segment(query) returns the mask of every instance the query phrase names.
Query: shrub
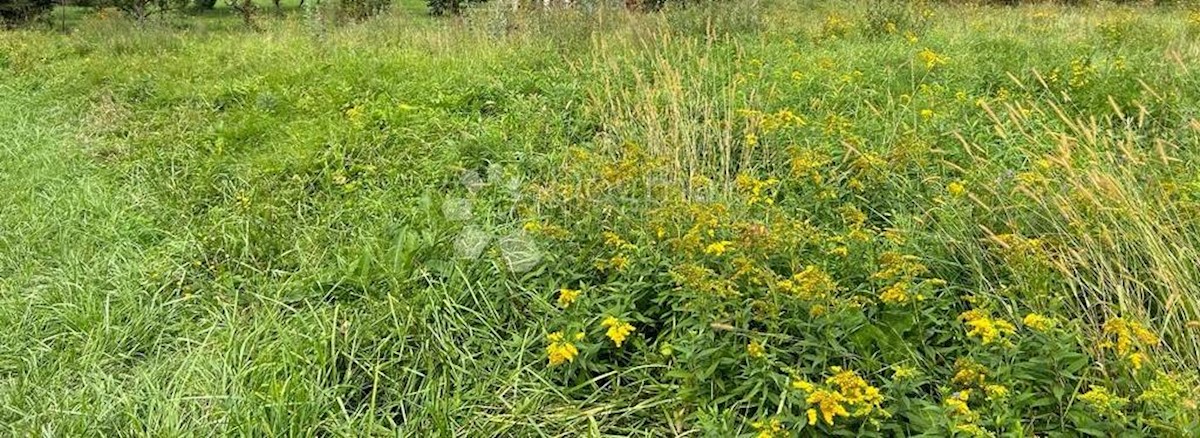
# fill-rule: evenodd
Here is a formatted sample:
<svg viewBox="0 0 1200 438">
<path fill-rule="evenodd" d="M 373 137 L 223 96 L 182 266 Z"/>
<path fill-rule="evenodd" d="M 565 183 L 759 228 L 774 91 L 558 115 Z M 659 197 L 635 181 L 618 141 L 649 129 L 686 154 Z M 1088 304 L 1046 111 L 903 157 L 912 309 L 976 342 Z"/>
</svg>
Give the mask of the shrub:
<svg viewBox="0 0 1200 438">
<path fill-rule="evenodd" d="M 866 26 L 864 30 L 870 35 L 875 36 L 895 34 L 907 32 L 918 35 L 927 26 L 932 12 L 918 3 L 893 0 L 877 0 L 870 3 L 866 10 Z"/>
<path fill-rule="evenodd" d="M 666 0 L 625 0 L 625 4 L 628 9 L 635 10 L 655 11 L 660 9 L 669 2 Z"/>
<path fill-rule="evenodd" d="M 428 6 L 430 14 L 435 16 L 448 15 L 457 15 L 461 14 L 461 0 L 428 0 Z"/>
<path fill-rule="evenodd" d="M 257 10 L 256 4 L 251 0 L 229 0 L 228 3 L 231 9 L 238 13 L 245 26 L 255 29 L 254 16 Z"/>
<path fill-rule="evenodd" d="M 387 9 L 391 4 L 391 0 L 342 0 L 338 3 L 337 10 L 337 16 L 342 19 L 355 20 L 362 20 L 376 15 Z"/>
<path fill-rule="evenodd" d="M 138 21 L 143 21 L 153 15 L 183 8 L 187 4 L 187 0 L 108 0 L 104 6 L 115 7 Z"/>
<path fill-rule="evenodd" d="M 54 4 L 52 0 L 0 0 L 0 23 L 7 25 L 14 25 L 23 23 L 35 18 L 47 12 L 52 8 Z"/>
</svg>

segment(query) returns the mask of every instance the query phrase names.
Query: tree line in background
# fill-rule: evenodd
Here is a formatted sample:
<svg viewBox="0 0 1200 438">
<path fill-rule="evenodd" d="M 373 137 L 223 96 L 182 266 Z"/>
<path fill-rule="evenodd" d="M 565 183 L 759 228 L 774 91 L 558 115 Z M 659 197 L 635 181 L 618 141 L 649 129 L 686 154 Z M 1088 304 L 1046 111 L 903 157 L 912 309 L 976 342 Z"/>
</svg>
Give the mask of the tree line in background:
<svg viewBox="0 0 1200 438">
<path fill-rule="evenodd" d="M 25 24 L 45 15 L 57 5 L 118 9 L 130 17 L 140 22 L 152 16 L 169 12 L 193 10 L 207 10 L 215 8 L 219 0 L 0 0 L 0 23 L 9 28 Z M 627 9 L 650 11 L 657 10 L 670 3 L 688 3 L 702 0 L 491 0 L 497 2 L 510 2 L 514 8 L 566 7 L 584 4 L 591 5 L 607 2 L 623 4 Z M 392 0 L 335 0 L 336 16 L 356 20 L 368 18 L 390 7 Z M 427 0 L 429 14 L 439 16 L 461 15 L 470 3 L 481 3 L 489 0 Z M 239 15 L 248 26 L 254 27 L 254 18 L 260 9 L 254 0 L 224 0 L 232 11 Z M 974 0 L 975 3 L 1003 5 L 1014 5 L 1031 2 L 1045 2 L 1040 0 Z M 1095 3 L 1099 0 L 1059 0 L 1058 3 L 1073 5 Z M 872 3 L 910 3 L 917 0 L 873 0 Z M 271 0 L 277 12 L 282 10 L 281 0 Z M 1113 0 L 1117 3 L 1138 3 L 1144 0 Z M 1157 5 L 1173 2 L 1170 0 L 1147 0 Z M 300 6 L 304 6 L 306 0 L 300 0 Z M 959 2 L 955 0 L 937 0 L 949 2 Z"/>
<path fill-rule="evenodd" d="M 57 5 L 117 9 L 139 22 L 156 15 L 169 12 L 193 10 L 197 11 L 214 9 L 220 0 L 0 0 L 0 22 L 9 27 L 25 24 L 45 15 Z M 637 10 L 657 10 L 669 2 L 684 2 L 689 0 L 493 0 L 499 2 L 512 2 L 513 8 L 566 7 L 579 4 L 594 4 L 606 1 L 621 3 L 627 8 Z M 375 15 L 390 6 L 392 0 L 337 0 L 338 15 L 353 19 L 362 19 Z M 483 3 L 489 0 L 427 0 L 429 14 L 438 16 L 461 15 L 470 3 Z M 232 11 L 239 15 L 247 25 L 254 26 L 254 17 L 259 11 L 259 5 L 253 0 L 224 0 Z M 271 0 L 277 11 L 282 9 L 281 0 Z M 304 6 L 306 0 L 300 0 L 300 7 Z"/>
<path fill-rule="evenodd" d="M 489 0 L 428 0 L 429 11 L 433 15 L 456 15 L 461 14 L 467 4 L 485 2 Z M 535 7 L 568 6 L 579 4 L 590 4 L 601 3 L 596 0 L 495 0 L 511 3 L 514 9 L 525 7 Z M 657 10 L 666 4 L 669 0 L 620 0 L 626 8 L 637 10 Z M 683 2 L 687 0 L 672 0 L 670 1 Z"/>
<path fill-rule="evenodd" d="M 205 11 L 216 8 L 220 1 L 224 1 L 230 10 L 241 17 L 246 24 L 253 26 L 254 16 L 260 12 L 261 7 L 253 0 L 0 0 L 0 23 L 5 27 L 14 27 L 30 23 L 47 14 L 56 6 L 71 6 L 89 8 L 113 8 L 119 10 L 132 19 L 141 22 L 153 16 L 171 12 Z M 375 15 L 388 7 L 392 0 L 336 0 L 333 4 L 339 16 L 357 19 L 365 18 Z M 283 10 L 282 0 L 271 0 L 276 12 Z M 299 5 L 304 8 L 306 1 L 320 2 L 320 0 L 300 0 Z"/>
<path fill-rule="evenodd" d="M 37 17 L 51 9 L 54 4 L 53 0 L 0 0 L 0 22 L 9 25 L 23 23 Z"/>
</svg>

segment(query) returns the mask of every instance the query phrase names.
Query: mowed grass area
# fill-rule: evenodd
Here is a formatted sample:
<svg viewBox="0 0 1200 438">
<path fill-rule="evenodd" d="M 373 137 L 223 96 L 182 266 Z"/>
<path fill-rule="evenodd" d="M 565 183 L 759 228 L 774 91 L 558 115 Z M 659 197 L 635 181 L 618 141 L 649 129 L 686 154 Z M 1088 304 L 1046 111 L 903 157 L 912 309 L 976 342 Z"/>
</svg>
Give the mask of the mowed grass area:
<svg viewBox="0 0 1200 438">
<path fill-rule="evenodd" d="M 138 27 L 112 14 L 80 14 L 68 35 L 39 29 L 0 32 L 0 407 L 0 431 L 7 435 L 482 436 L 1096 435 L 1193 436 L 1199 431 L 1197 366 L 1200 356 L 1200 161 L 1200 13 L 1180 7 L 1004 7 L 767 1 L 720 3 L 645 15 L 606 8 L 514 13 L 504 6 L 478 5 L 465 19 L 431 20 L 410 4 L 362 24 L 336 24 L 316 14 L 263 15 L 260 32 L 241 29 L 230 16 L 176 17 Z"/>
</svg>

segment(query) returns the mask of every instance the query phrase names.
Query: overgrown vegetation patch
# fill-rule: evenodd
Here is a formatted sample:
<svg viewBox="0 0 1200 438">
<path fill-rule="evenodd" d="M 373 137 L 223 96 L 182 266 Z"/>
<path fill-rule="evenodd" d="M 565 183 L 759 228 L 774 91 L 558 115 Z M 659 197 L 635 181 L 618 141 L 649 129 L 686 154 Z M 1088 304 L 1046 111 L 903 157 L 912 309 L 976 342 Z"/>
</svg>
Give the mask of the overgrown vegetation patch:
<svg viewBox="0 0 1200 438">
<path fill-rule="evenodd" d="M 69 34 L 20 29 L 0 34 L 0 118 L 13 134 L 4 139 L 0 249 L 0 344 L 0 422 L 10 434 L 486 435 L 937 436 L 1079 435 L 1186 436 L 1196 435 L 1200 315 L 1196 95 L 1197 13 L 1187 6 L 994 6 L 921 3 L 716 2 L 645 11 L 583 5 L 524 10 L 496 3 L 466 5 L 464 19 L 433 19 L 407 4 L 373 19 L 345 23 L 314 13 L 257 17 L 251 30 L 231 15 L 134 21 L 105 12 L 84 15 Z"/>
</svg>

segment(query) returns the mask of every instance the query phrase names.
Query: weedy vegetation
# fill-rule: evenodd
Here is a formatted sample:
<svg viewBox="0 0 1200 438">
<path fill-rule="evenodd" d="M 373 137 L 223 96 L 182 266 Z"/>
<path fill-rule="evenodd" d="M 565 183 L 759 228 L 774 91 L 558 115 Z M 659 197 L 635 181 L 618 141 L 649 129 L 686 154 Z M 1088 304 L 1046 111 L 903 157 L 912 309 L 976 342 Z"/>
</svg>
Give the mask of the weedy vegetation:
<svg viewBox="0 0 1200 438">
<path fill-rule="evenodd" d="M 124 2 L 163 13 L 122 13 L 114 9 L 60 9 L 62 20 L 0 32 L 0 416 L 5 435 L 288 436 L 1196 436 L 1200 431 L 1200 65 L 1200 9 L 1181 4 L 1003 5 L 837 0 L 695 2 L 632 8 L 589 2 L 533 8 L 502 2 L 310 2 L 302 7 L 203 2 L 210 11 L 180 13 L 180 2 Z M 459 11 L 459 18 L 431 18 L 429 5 Z"/>
</svg>

